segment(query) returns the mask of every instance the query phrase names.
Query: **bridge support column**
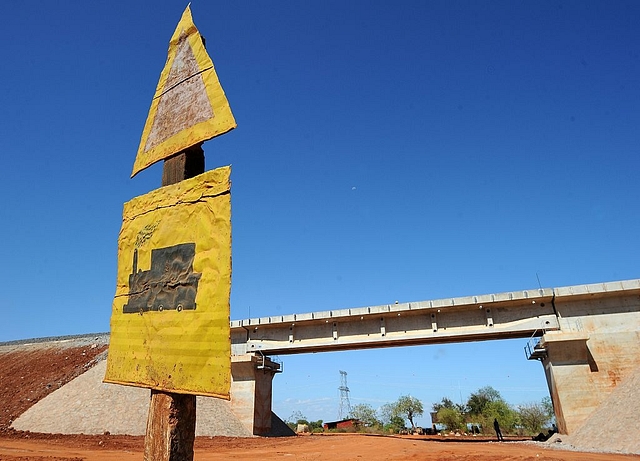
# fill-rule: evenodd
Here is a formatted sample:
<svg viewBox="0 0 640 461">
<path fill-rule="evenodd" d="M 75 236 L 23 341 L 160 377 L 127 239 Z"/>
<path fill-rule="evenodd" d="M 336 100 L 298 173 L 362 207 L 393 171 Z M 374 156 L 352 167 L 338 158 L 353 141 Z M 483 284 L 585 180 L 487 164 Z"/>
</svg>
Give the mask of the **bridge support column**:
<svg viewBox="0 0 640 461">
<path fill-rule="evenodd" d="M 542 361 L 553 405 L 559 432 L 565 434 L 571 434 L 597 406 L 597 398 L 594 398 L 590 375 L 592 370 L 589 363 L 589 352 L 586 344 L 589 338 L 584 334 L 553 332 L 548 332 L 542 339 L 539 346 L 545 349 L 546 355 Z"/>
<path fill-rule="evenodd" d="M 556 417 L 559 433 L 572 434 L 582 426 L 596 408 L 605 402 L 611 392 L 640 365 L 640 332 L 623 331 L 628 325 L 621 325 L 616 331 L 598 331 L 594 329 L 567 332 L 559 331 L 547 332 L 542 338 L 538 346 L 545 351 L 542 361 Z"/>
<path fill-rule="evenodd" d="M 232 357 L 231 409 L 244 425 L 255 435 L 267 435 L 271 432 L 272 409 L 272 381 L 275 374 L 281 371 L 280 364 L 273 361 L 267 357 L 250 354 Z"/>
</svg>

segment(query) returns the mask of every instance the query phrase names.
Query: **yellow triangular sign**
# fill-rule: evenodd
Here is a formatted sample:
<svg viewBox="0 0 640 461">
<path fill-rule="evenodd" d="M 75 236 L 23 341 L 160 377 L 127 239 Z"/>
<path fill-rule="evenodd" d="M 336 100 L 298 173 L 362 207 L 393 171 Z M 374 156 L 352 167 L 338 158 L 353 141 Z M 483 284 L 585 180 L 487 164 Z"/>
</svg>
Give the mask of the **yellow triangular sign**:
<svg viewBox="0 0 640 461">
<path fill-rule="evenodd" d="M 237 126 L 229 105 L 214 68 L 213 63 L 204 46 L 202 37 L 193 22 L 190 7 L 187 6 L 170 41 L 167 61 L 161 74 L 143 131 L 131 177 L 154 163 L 167 158 L 197 144 L 230 131 Z"/>
</svg>

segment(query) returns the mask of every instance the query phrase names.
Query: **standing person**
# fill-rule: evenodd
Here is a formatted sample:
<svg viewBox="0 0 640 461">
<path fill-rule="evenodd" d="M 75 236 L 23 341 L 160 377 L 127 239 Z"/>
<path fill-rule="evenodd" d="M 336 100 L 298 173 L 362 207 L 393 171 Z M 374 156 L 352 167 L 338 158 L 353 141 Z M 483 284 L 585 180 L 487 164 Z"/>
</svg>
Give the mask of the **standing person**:
<svg viewBox="0 0 640 461">
<path fill-rule="evenodd" d="M 501 431 L 497 418 L 494 418 L 494 423 L 493 423 L 497 438 L 498 438 L 498 441 L 504 441 L 504 438 L 501 432 Z"/>
</svg>

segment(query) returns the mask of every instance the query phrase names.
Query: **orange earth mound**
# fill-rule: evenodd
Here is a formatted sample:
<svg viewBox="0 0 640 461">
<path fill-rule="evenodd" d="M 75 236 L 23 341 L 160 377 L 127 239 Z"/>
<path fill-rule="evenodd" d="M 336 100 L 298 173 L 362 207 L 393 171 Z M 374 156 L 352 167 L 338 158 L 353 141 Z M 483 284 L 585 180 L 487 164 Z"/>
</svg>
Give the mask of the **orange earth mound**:
<svg viewBox="0 0 640 461">
<path fill-rule="evenodd" d="M 0 461 L 92 461 L 143 460 L 144 437 L 104 435 L 97 436 L 77 435 L 43 434 L 15 431 L 10 428 L 11 422 L 35 403 L 94 365 L 108 346 L 100 341 L 87 341 L 85 345 L 44 343 L 26 346 L 0 348 Z M 541 444 L 517 442 L 496 443 L 485 438 L 423 437 L 414 436 L 386 437 L 351 434 L 335 434 L 278 438 L 258 438 L 198 437 L 195 444 L 195 459 L 203 461 L 212 460 L 306 460 L 337 459 L 345 461 L 385 460 L 484 461 L 504 460 L 523 461 L 608 461 L 640 459 L 637 455 L 602 454 L 555 450 Z"/>
<path fill-rule="evenodd" d="M 0 350 L 0 434 L 6 432 L 13 421 L 26 410 L 43 398 L 81 374 L 96 363 L 96 358 L 105 352 L 109 345 L 92 342 L 83 346 L 69 347 L 64 343 L 60 344 L 50 343 L 38 343 L 13 347 L 4 345 Z"/>
</svg>

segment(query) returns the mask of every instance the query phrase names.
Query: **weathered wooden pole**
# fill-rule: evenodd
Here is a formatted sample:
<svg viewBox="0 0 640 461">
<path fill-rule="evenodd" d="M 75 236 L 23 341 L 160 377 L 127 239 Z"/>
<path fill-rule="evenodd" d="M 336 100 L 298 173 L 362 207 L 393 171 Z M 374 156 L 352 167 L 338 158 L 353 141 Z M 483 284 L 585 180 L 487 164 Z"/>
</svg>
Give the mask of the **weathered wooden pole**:
<svg viewBox="0 0 640 461">
<path fill-rule="evenodd" d="M 231 267 L 230 214 L 228 196 L 211 208 L 206 208 L 214 197 L 202 196 L 203 207 L 175 202 L 174 189 L 167 187 L 164 194 L 160 189 L 126 203 L 119 242 L 118 282 L 112 315 L 112 338 L 105 382 L 152 388 L 146 432 L 144 461 L 193 461 L 196 418 L 196 393 L 225 398 L 229 397 L 230 367 L 229 322 L 228 317 Z M 169 43 L 168 56 L 153 97 L 132 171 L 132 177 L 160 160 L 164 161 L 162 186 L 169 186 L 205 173 L 203 142 L 226 133 L 237 126 L 200 34 L 193 22 L 190 7 L 186 7 Z M 199 271 L 193 272 L 196 244 L 208 246 L 210 240 L 220 241 L 219 260 L 204 258 Z M 229 192 L 229 168 L 202 178 L 207 183 Z M 184 267 L 190 271 L 185 285 L 174 286 L 171 265 L 159 268 L 163 261 L 175 261 L 175 268 Z M 157 296 L 175 299 L 181 294 L 190 299 L 188 308 L 178 301 L 170 305 L 164 304 Z M 138 252 L 143 253 L 150 270 L 141 270 L 138 266 Z M 183 325 L 175 315 L 184 308 L 191 312 L 180 315 L 191 319 Z M 184 211 L 185 205 L 192 208 L 197 223 L 188 222 L 192 213 Z M 179 338 L 167 325 L 172 323 L 181 330 Z M 194 321 L 196 294 L 201 304 Z M 202 226 L 209 228 L 214 236 L 198 231 Z M 166 204 L 165 208 L 152 206 L 149 202 Z M 214 222 L 212 209 L 221 215 Z M 211 340 L 220 347 L 208 348 Z M 160 225 L 164 215 L 172 217 Z M 220 286 L 211 284 L 214 277 Z M 175 220 L 183 221 L 176 228 Z"/>
<path fill-rule="evenodd" d="M 151 390 L 150 403 L 146 431 L 144 455 L 144 461 L 193 461 L 196 419 L 196 395 L 182 394 Z M 204 152 L 199 144 L 165 160 L 164 161 L 162 186 L 170 185 L 203 173 L 205 169 Z"/>
<path fill-rule="evenodd" d="M 144 455 L 144 461 L 192 461 L 194 457 L 194 448 L 196 417 L 196 395 L 170 393 L 161 391 L 151 390 L 151 396 L 146 431 Z"/>
<path fill-rule="evenodd" d="M 205 161 L 204 152 L 200 144 L 188 149 L 174 156 L 168 158 L 164 161 L 162 182 L 162 186 L 174 184 L 183 180 L 191 178 L 205 172 Z"/>
</svg>

